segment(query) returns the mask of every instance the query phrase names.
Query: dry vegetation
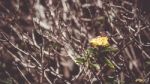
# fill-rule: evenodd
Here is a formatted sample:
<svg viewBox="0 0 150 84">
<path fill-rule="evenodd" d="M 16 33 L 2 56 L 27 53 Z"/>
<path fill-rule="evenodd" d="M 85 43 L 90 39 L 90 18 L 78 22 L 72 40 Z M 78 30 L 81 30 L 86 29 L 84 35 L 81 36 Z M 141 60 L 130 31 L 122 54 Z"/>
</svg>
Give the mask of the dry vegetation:
<svg viewBox="0 0 150 84">
<path fill-rule="evenodd" d="M 150 0 L 0 0 L 0 84 L 150 84 L 150 6 L 149 8 Z M 116 50 L 111 50 L 104 51 L 105 47 L 92 48 L 88 41 L 92 38 L 94 38 L 97 36 L 107 36 L 109 39 L 110 47 Z"/>
</svg>

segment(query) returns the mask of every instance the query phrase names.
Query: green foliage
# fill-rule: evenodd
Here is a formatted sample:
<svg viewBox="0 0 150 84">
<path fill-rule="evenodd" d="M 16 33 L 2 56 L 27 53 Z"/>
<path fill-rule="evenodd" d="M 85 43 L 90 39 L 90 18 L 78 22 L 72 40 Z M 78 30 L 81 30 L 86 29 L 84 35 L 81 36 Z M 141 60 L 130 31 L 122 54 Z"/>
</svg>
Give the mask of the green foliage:
<svg viewBox="0 0 150 84">
<path fill-rule="evenodd" d="M 110 60 L 106 58 L 105 57 L 105 62 L 111 69 L 115 69 L 115 67 L 113 63 L 110 61 L 112 60 Z"/>
<path fill-rule="evenodd" d="M 86 50 L 85 51 L 81 57 L 77 58 L 76 57 L 76 62 L 77 64 L 81 64 L 89 68 L 91 68 L 100 69 L 100 68 L 99 64 L 96 64 L 97 50 L 94 48 L 89 48 Z"/>
<path fill-rule="evenodd" d="M 105 48 L 100 52 L 114 52 L 118 51 L 118 49 L 114 47 L 110 46 Z"/>
<path fill-rule="evenodd" d="M 86 61 L 87 60 L 83 57 L 79 57 L 81 58 L 76 58 L 76 63 L 79 64 L 84 64 Z"/>
<path fill-rule="evenodd" d="M 98 58 L 101 58 L 97 56 L 99 56 L 99 54 L 105 53 L 106 56 L 108 52 L 115 52 L 119 49 L 114 48 L 110 46 L 108 47 L 103 47 L 100 51 L 99 48 L 92 48 L 94 47 L 90 48 L 89 48 L 86 50 L 85 51 L 83 54 L 82 56 L 81 54 L 81 57 L 76 58 L 76 63 L 80 65 L 84 65 L 89 68 L 91 68 L 94 69 L 92 68 L 99 70 L 100 68 L 100 64 L 97 63 Z M 109 59 L 105 57 L 105 60 L 104 58 L 105 62 L 104 60 L 105 64 L 112 69 L 115 69 L 115 67 L 113 63 L 112 63 L 110 59 L 109 61 Z"/>
<path fill-rule="evenodd" d="M 100 69 L 100 65 L 98 64 L 91 64 L 91 66 L 90 64 L 91 68 L 96 68 L 94 69 L 98 70 Z"/>
</svg>

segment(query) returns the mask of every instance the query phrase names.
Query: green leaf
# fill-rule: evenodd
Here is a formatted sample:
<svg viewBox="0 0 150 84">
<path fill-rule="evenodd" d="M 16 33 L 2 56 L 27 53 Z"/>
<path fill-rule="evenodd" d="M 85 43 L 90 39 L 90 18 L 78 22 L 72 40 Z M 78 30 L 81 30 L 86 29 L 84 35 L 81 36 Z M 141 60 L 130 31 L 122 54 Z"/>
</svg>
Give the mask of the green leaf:
<svg viewBox="0 0 150 84">
<path fill-rule="evenodd" d="M 115 69 L 115 66 L 114 65 L 109 59 L 105 58 L 106 63 L 111 69 Z"/>
<path fill-rule="evenodd" d="M 95 49 L 93 48 L 88 48 L 86 52 L 89 54 L 93 54 L 95 51 Z"/>
<path fill-rule="evenodd" d="M 100 68 L 99 64 L 91 64 L 92 67 L 97 69 L 98 71 Z"/>
<path fill-rule="evenodd" d="M 81 57 L 77 58 L 76 59 L 76 63 L 79 64 L 84 64 L 86 62 L 85 58 Z"/>
<path fill-rule="evenodd" d="M 107 47 L 103 50 L 101 51 L 104 52 L 114 52 L 118 51 L 118 49 L 113 47 Z"/>
</svg>

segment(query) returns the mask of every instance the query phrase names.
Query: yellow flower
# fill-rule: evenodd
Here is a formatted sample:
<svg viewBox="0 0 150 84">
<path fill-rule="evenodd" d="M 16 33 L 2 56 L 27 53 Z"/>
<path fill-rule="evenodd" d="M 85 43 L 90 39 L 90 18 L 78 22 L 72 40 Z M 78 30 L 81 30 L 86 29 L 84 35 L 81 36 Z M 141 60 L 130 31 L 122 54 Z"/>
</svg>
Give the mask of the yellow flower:
<svg viewBox="0 0 150 84">
<path fill-rule="evenodd" d="M 89 41 L 90 44 L 94 47 L 102 46 L 105 47 L 110 45 L 108 41 L 108 37 L 103 37 L 97 36 L 99 37 L 94 38 Z"/>
</svg>

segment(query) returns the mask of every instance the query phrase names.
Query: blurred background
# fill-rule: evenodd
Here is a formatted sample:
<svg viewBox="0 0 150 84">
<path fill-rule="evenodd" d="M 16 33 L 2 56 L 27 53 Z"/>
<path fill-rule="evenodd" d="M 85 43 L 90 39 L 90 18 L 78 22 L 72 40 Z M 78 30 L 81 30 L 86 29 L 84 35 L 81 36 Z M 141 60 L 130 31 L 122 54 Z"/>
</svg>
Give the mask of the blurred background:
<svg viewBox="0 0 150 84">
<path fill-rule="evenodd" d="M 148 0 L 0 0 L 0 84 L 149 84 L 150 80 L 150 5 L 149 7 L 150 1 Z M 111 47 L 115 47 L 116 51 L 106 52 L 102 53 L 100 48 L 96 52 L 99 54 L 90 54 L 90 61 L 96 63 L 98 67 L 97 69 L 87 67 L 85 63 L 81 64 L 76 63 L 78 57 L 79 58 L 86 57 L 85 54 L 91 47 L 89 43 L 90 39 L 97 37 L 98 36 L 108 36 Z M 107 58 L 106 62 L 103 60 Z M 84 62 L 81 59 L 80 62 Z"/>
</svg>

